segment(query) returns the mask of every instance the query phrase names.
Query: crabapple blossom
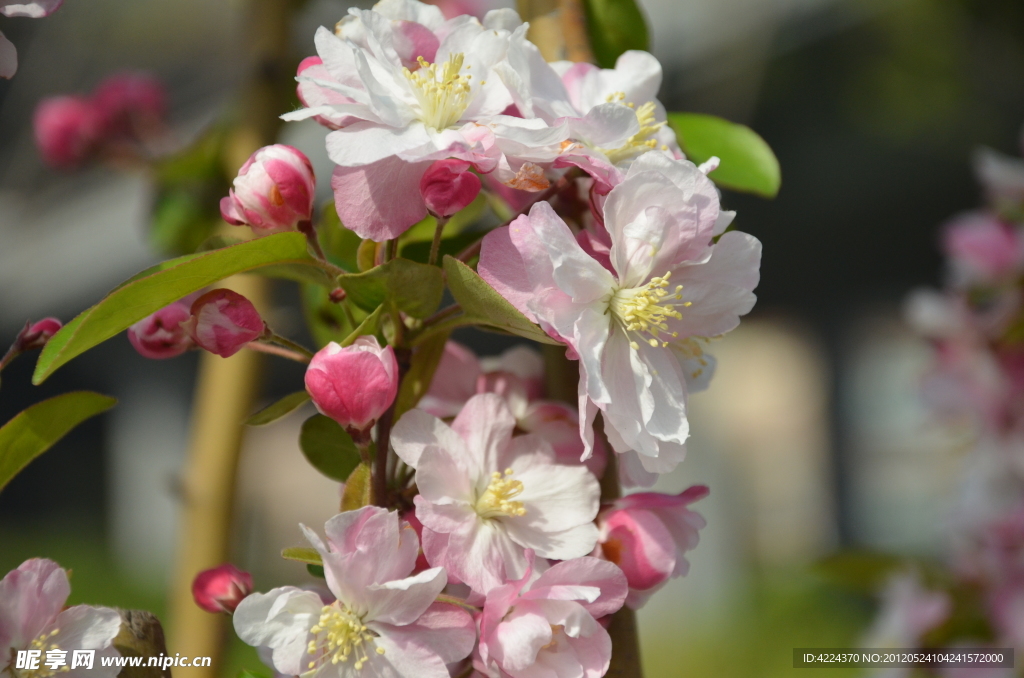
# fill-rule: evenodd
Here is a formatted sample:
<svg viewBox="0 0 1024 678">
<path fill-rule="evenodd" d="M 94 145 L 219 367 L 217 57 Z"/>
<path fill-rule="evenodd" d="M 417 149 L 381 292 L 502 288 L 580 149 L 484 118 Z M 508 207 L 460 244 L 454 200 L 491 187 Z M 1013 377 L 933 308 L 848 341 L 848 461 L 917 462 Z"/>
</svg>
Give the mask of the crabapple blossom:
<svg viewBox="0 0 1024 678">
<path fill-rule="evenodd" d="M 1019 227 L 1001 219 L 993 213 L 982 211 L 965 213 L 953 219 L 944 227 L 943 244 L 953 278 L 952 282 L 957 288 L 975 284 L 1014 284 L 1014 277 L 1024 265 L 1024 236 Z"/>
<path fill-rule="evenodd" d="M 752 291 L 759 281 L 760 241 L 744 233 L 724 231 L 731 217 L 720 212 L 717 191 L 706 175 L 689 161 L 673 161 L 658 153 L 646 153 L 633 162 L 623 181 L 610 191 L 603 208 L 603 219 L 610 243 L 605 255 L 583 249 L 563 220 L 545 203 L 539 203 L 508 226 L 491 232 L 483 240 L 479 270 L 482 278 L 550 335 L 568 345 L 570 357 L 580 359 L 579 412 L 586 453 L 593 449 L 592 421 L 600 409 L 609 441 L 616 452 L 627 453 L 621 466 L 632 484 L 653 484 L 654 474 L 670 471 L 684 457 L 689 428 L 686 411 L 687 393 L 706 387 L 715 365 L 703 351 L 709 340 L 733 329 L 756 302 Z"/>
<path fill-rule="evenodd" d="M 425 204 L 430 213 L 439 217 L 450 217 L 472 203 L 481 190 L 481 183 L 478 176 L 469 171 L 470 163 L 461 160 L 447 159 L 435 161 L 422 176 L 419 188 Z"/>
<path fill-rule="evenodd" d="M 139 125 L 162 120 L 167 113 L 167 92 L 162 83 L 152 75 L 142 72 L 123 72 L 108 77 L 93 91 L 92 100 L 100 116 L 104 134 L 115 136 L 135 136 L 139 131 Z"/>
<path fill-rule="evenodd" d="M 297 230 L 302 223 L 311 220 L 315 190 L 315 174 L 310 160 L 299 150 L 282 143 L 261 148 L 252 155 L 240 169 L 228 196 L 223 198 L 220 203 L 221 216 L 231 225 L 249 225 L 257 236 L 291 230 Z"/>
<path fill-rule="evenodd" d="M 344 348 L 333 341 L 316 353 L 305 373 L 305 386 L 318 410 L 323 414 L 333 419 L 351 432 L 365 431 L 389 408 L 396 398 L 399 383 L 398 364 L 392 346 L 381 347 L 374 336 L 361 336 L 350 346 Z"/>
<path fill-rule="evenodd" d="M 61 329 L 62 323 L 58 318 L 46 317 L 34 323 L 28 322 L 16 338 L 13 349 L 19 352 L 43 347 L 49 339 Z"/>
<path fill-rule="evenodd" d="M 225 358 L 235 354 L 249 343 L 258 339 L 267 332 L 266 324 L 251 302 L 242 295 L 228 289 L 220 288 L 205 293 L 192 303 L 189 319 L 182 323 L 182 327 L 196 345 L 210 352 Z"/>
<path fill-rule="evenodd" d="M 541 557 L 565 560 L 590 553 L 597 541 L 597 528 L 592 522 L 598 511 L 599 489 L 596 479 L 585 467 L 556 464 L 552 446 L 535 434 L 512 437 L 515 420 L 501 396 L 487 392 L 470 398 L 450 426 L 421 410 L 408 411 L 393 428 L 390 441 L 399 458 L 416 470 L 416 514 L 423 527 L 423 547 L 427 560 L 482 594 L 527 571 L 526 549 L 534 549 Z"/>
<path fill-rule="evenodd" d="M 190 349 L 196 344 L 182 325 L 191 317 L 190 300 L 186 298 L 172 303 L 141 320 L 128 328 L 127 333 L 128 339 L 137 352 L 146 358 L 157 359 L 165 359 L 178 356 Z"/>
<path fill-rule="evenodd" d="M 0 0 L 0 14 L 9 17 L 18 17 L 41 18 L 47 16 L 55 11 L 63 4 L 63 0 L 37 0 L 30 2 L 22 2 L 7 0 Z M 9 79 L 15 75 L 18 65 L 16 47 L 0 32 L 0 77 Z"/>
<path fill-rule="evenodd" d="M 420 408 L 440 418 L 454 417 L 474 394 L 492 392 L 502 396 L 516 420 L 516 427 L 524 432 L 537 434 L 553 446 L 558 464 L 578 465 L 583 453 L 583 442 L 580 436 L 577 408 L 561 402 L 544 400 L 544 371 L 542 357 L 535 351 L 522 346 L 516 346 L 495 357 L 478 358 L 467 348 L 453 341 L 448 341 L 430 387 L 419 403 Z M 593 453 L 584 463 L 598 479 L 602 476 L 607 462 L 605 447 L 599 439 L 595 439 Z"/>
<path fill-rule="evenodd" d="M 101 138 L 103 122 L 99 110 L 91 100 L 84 97 L 74 96 L 58 96 L 43 100 L 36 108 L 33 118 L 33 126 L 36 143 L 45 161 L 52 166 L 60 168 L 72 168 L 80 165 L 95 152 Z"/>
<path fill-rule="evenodd" d="M 607 631 L 597 620 L 620 609 L 626 596 L 626 581 L 621 571 L 610 563 L 589 556 L 558 563 L 537 577 L 531 564 L 522 578 L 492 589 L 487 595 L 480 621 L 480 640 L 478 652 L 474 657 L 474 669 L 491 678 L 534 678 L 542 675 L 551 678 L 599 678 L 607 672 L 613 645 Z"/>
<path fill-rule="evenodd" d="M 274 668 L 285 675 L 349 678 L 362 675 L 401 678 L 449 678 L 445 664 L 463 660 L 472 650 L 476 636 L 473 618 L 459 607 L 435 602 L 447 582 L 444 569 L 436 567 L 411 577 L 419 545 L 413 528 L 401 522 L 397 513 L 370 506 L 333 516 L 326 524 L 326 542 L 304 525 L 303 530 L 322 558 L 327 585 L 337 600 L 327 604 L 317 593 L 288 586 L 250 595 L 236 608 L 232 621 L 240 638 L 250 645 L 269 648 Z"/>
<path fill-rule="evenodd" d="M 251 574 L 241 570 L 232 564 L 226 563 L 219 566 L 205 570 L 196 575 L 192 585 L 192 592 L 194 600 L 199 607 L 211 613 L 225 612 L 229 614 L 234 612 L 240 602 L 253 591 L 253 582 Z"/>
<path fill-rule="evenodd" d="M 1024 215 L 1024 162 L 1020 158 L 1010 157 L 987 148 L 981 148 L 975 153 L 974 166 L 975 173 L 983 188 L 989 203 L 998 212 L 1019 218 Z"/>
<path fill-rule="evenodd" d="M 940 624 L 949 616 L 951 609 L 951 600 L 946 592 L 927 590 L 922 584 L 918 575 L 913 572 L 902 572 L 891 576 L 887 582 L 882 594 L 882 611 L 867 635 L 864 647 L 891 647 L 912 648 L 918 646 L 923 635 Z"/>
<path fill-rule="evenodd" d="M 66 652 L 69 661 L 73 650 L 93 650 L 97 653 L 93 666 L 70 668 L 70 661 L 59 673 L 70 678 L 114 678 L 122 667 L 107 666 L 102 659 L 120 656 L 112 644 L 120 629 L 121 619 L 117 611 L 109 608 L 80 605 L 64 608 L 71 589 L 67 572 L 56 563 L 47 559 L 29 559 L 0 579 L 0 674 L 8 673 L 19 678 L 45 678 L 53 674 L 45 665 L 45 653 L 49 650 Z M 36 670 L 15 668 L 16 653 L 27 650 L 43 651 L 42 661 Z"/>
<path fill-rule="evenodd" d="M 299 77 L 300 95 L 307 108 L 282 116 L 286 121 L 314 117 L 327 120 L 334 130 L 327 137 L 328 156 L 338 165 L 332 178 L 337 210 L 343 223 L 362 237 L 378 241 L 396 237 L 426 215 L 426 205 L 416 197 L 423 174 L 435 160 L 456 159 L 469 163 L 479 172 L 493 174 L 512 187 L 540 190 L 549 186 L 541 166 L 556 159 L 568 134 L 565 127 L 503 114 L 513 101 L 497 69 L 512 42 L 525 42 L 525 26 L 511 9 L 489 11 L 482 21 L 464 15 L 446 21 L 439 8 L 412 0 L 382 0 L 371 10 L 352 9 L 333 31 L 320 27 L 314 39 L 321 63 L 307 62 Z"/>
<path fill-rule="evenodd" d="M 594 553 L 618 565 L 624 573 L 630 588 L 626 603 L 632 609 L 639 609 L 651 595 L 664 586 L 669 579 L 686 575 L 690 566 L 684 556 L 685 552 L 695 548 L 699 539 L 699 530 L 705 526 L 705 521 L 699 514 L 688 508 L 689 504 L 708 495 L 707 486 L 694 486 L 677 495 L 671 495 L 651 492 L 631 494 L 616 500 L 609 509 L 602 511 L 597 520 L 600 532 L 598 549 Z"/>
</svg>

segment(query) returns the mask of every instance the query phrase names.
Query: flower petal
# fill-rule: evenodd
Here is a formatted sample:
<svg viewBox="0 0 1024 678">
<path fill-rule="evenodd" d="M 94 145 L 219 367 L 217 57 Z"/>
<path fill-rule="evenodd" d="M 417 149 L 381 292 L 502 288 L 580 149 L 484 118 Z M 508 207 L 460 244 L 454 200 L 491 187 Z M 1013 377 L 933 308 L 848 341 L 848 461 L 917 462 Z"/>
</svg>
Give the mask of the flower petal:
<svg viewBox="0 0 1024 678">
<path fill-rule="evenodd" d="M 273 666 L 285 675 L 298 675 L 303 672 L 302 659 L 306 653 L 309 630 L 317 621 L 323 608 L 323 602 L 317 593 L 288 586 L 274 589 L 265 594 L 255 593 L 247 597 L 240 603 L 233 616 L 233 625 L 238 636 L 247 644 L 257 647 L 265 646 L 273 649 Z"/>
</svg>

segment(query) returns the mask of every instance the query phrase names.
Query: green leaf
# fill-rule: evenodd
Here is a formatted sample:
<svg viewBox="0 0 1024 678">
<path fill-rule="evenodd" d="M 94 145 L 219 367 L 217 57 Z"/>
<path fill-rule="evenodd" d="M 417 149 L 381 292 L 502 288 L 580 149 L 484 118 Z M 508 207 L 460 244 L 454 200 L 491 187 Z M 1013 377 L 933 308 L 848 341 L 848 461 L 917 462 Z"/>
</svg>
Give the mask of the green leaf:
<svg viewBox="0 0 1024 678">
<path fill-rule="evenodd" d="M 18 414 L 0 429 L 0 490 L 31 461 L 51 447 L 70 431 L 84 421 L 111 408 L 117 399 L 92 392 L 80 391 L 63 394 L 35 404 Z"/>
<path fill-rule="evenodd" d="M 450 256 L 446 256 L 443 263 L 450 291 L 464 311 L 461 324 L 478 324 L 543 343 L 560 345 L 513 306 L 467 265 Z"/>
<path fill-rule="evenodd" d="M 274 422 L 284 417 L 297 409 L 310 400 L 310 395 L 305 391 L 299 391 L 288 395 L 260 410 L 249 417 L 244 423 L 250 426 L 263 426 Z"/>
<path fill-rule="evenodd" d="M 317 230 L 320 245 L 328 259 L 333 263 L 351 272 L 355 272 L 359 270 L 357 255 L 360 246 L 362 242 L 362 238 L 341 224 L 333 200 L 324 204 L 321 210 L 321 217 Z"/>
<path fill-rule="evenodd" d="M 318 347 L 322 347 L 333 341 L 341 343 L 351 334 L 355 327 L 346 312 L 346 307 L 351 312 L 356 323 L 361 322 L 367 314 L 347 302 L 335 303 L 330 299 L 328 290 L 321 286 L 308 284 L 302 286 L 302 307 L 307 325 Z"/>
<path fill-rule="evenodd" d="M 358 337 L 366 335 L 375 335 L 380 331 L 382 319 L 383 319 L 385 306 L 381 304 L 361 322 L 359 326 L 353 330 L 351 334 L 339 343 L 343 348 L 352 345 Z"/>
<path fill-rule="evenodd" d="M 815 569 L 832 582 L 865 594 L 876 594 L 891 574 L 908 566 L 908 560 L 898 556 L 862 550 L 845 550 L 829 556 L 816 563 Z"/>
<path fill-rule="evenodd" d="M 425 318 L 436 311 L 442 300 L 444 288 L 444 278 L 439 268 L 401 258 L 397 258 L 375 267 L 365 272 L 340 276 L 338 282 L 353 303 L 367 311 L 373 310 L 385 302 L 394 303 L 399 309 L 416 318 Z"/>
<path fill-rule="evenodd" d="M 282 550 L 281 554 L 282 558 L 314 565 L 322 565 L 322 557 L 318 551 L 309 547 L 289 547 Z"/>
<path fill-rule="evenodd" d="M 412 354 L 410 368 L 403 380 L 397 398 L 394 418 L 396 422 L 406 412 L 416 406 L 429 387 L 443 354 L 446 343 L 450 335 L 449 331 L 433 335 L 417 346 Z"/>
<path fill-rule="evenodd" d="M 681 147 L 692 162 L 699 164 L 714 156 L 720 158 L 720 166 L 708 175 L 720 186 L 738 191 L 754 193 L 763 197 L 772 198 L 776 196 L 781 184 L 781 170 L 777 159 L 769 146 L 756 132 L 745 126 L 710 115 L 691 113 L 668 113 L 669 125 L 674 129 Z"/>
<path fill-rule="evenodd" d="M 341 511 L 347 511 L 356 510 L 365 506 L 372 504 L 372 473 L 370 467 L 364 463 L 360 463 L 352 473 L 346 482 L 341 502 Z"/>
<path fill-rule="evenodd" d="M 306 567 L 309 574 L 315 577 L 323 579 L 325 578 L 325 572 L 323 566 L 319 565 L 307 564 Z"/>
<path fill-rule="evenodd" d="M 618 57 L 627 50 L 649 50 L 649 41 L 648 30 L 643 13 L 635 0 L 584 0 L 584 9 L 591 46 L 598 63 L 602 68 L 613 68 Z"/>
<path fill-rule="evenodd" d="M 241 669 L 237 677 L 238 678 L 267 678 L 262 674 L 251 671 L 247 669 Z"/>
<path fill-rule="evenodd" d="M 39 356 L 33 378 L 33 384 L 39 384 L 60 367 L 78 355 L 121 332 L 133 324 L 176 300 L 234 274 L 278 264 L 303 264 L 314 267 L 314 260 L 307 253 L 305 236 L 299 233 L 280 233 L 208 252 L 189 255 L 161 264 L 156 271 L 134 278 L 118 287 L 97 304 L 76 317 L 49 340 Z"/>
<path fill-rule="evenodd" d="M 451 255 L 455 256 L 482 237 L 482 233 L 475 231 L 458 234 L 442 239 L 439 249 L 439 256 Z M 428 259 L 432 243 L 427 241 L 412 242 L 401 248 L 401 253 L 403 257 L 419 261 L 424 261 Z"/>
<path fill-rule="evenodd" d="M 307 460 L 314 468 L 327 477 L 344 483 L 359 463 L 360 457 L 355 445 L 348 433 L 335 421 L 321 414 L 317 414 L 306 420 L 302 425 L 299 439 L 300 447 Z"/>
</svg>

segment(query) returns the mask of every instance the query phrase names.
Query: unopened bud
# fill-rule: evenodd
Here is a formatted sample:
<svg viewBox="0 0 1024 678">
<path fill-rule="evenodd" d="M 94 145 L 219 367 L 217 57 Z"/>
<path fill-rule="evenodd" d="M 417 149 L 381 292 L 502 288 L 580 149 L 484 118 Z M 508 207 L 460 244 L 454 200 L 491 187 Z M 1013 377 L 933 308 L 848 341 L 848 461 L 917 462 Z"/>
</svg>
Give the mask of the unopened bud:
<svg viewBox="0 0 1024 678">
<path fill-rule="evenodd" d="M 450 217 L 470 204 L 479 194 L 481 187 L 480 178 L 469 170 L 471 163 L 461 160 L 447 159 L 434 162 L 426 171 L 420 181 L 420 190 L 428 210 L 433 214 L 440 217 Z"/>
<path fill-rule="evenodd" d="M 163 308 L 131 326 L 127 332 L 130 343 L 142 356 L 153 359 L 165 359 L 178 356 L 193 347 L 193 342 L 181 324 L 190 318 L 189 306 L 183 301 L 177 301 Z"/>
<path fill-rule="evenodd" d="M 253 582 L 251 574 L 240 569 L 229 563 L 217 567 L 202 571 L 195 577 L 192 587 L 192 591 L 195 602 L 202 609 L 212 613 L 233 613 L 241 601 L 253 591 Z"/>
<path fill-rule="evenodd" d="M 62 325 L 60 320 L 52 317 L 48 317 L 34 323 L 27 323 L 25 327 L 16 339 L 16 344 L 21 351 L 38 348 L 42 348 L 49 339 L 61 329 Z"/>
<path fill-rule="evenodd" d="M 140 131 L 138 127 L 160 121 L 166 116 L 167 106 L 167 95 L 164 85 L 150 74 L 137 72 L 126 72 L 112 75 L 99 84 L 93 95 L 93 102 L 100 116 L 104 133 L 113 135 L 134 136 Z"/>
<path fill-rule="evenodd" d="M 242 167 L 234 181 L 229 196 L 222 199 L 220 205 L 222 217 L 232 225 L 249 225 L 257 235 L 263 235 L 297 229 L 300 222 L 311 220 L 315 187 L 315 177 L 312 165 L 307 157 L 300 151 L 290 146 L 278 144 L 262 148 L 252 155 Z"/>
<path fill-rule="evenodd" d="M 72 168 L 81 164 L 94 153 L 101 137 L 102 120 L 93 102 L 82 97 L 72 96 L 59 96 L 43 100 L 36 108 L 33 119 L 34 132 L 37 145 L 44 159 L 49 165 L 60 168 Z"/>
<path fill-rule="evenodd" d="M 334 342 L 319 351 L 311 361 L 305 375 L 306 388 L 318 410 L 351 431 L 364 431 L 378 419 L 394 402 L 398 388 L 398 366 L 392 346 L 381 348 L 375 337 L 362 335 L 351 346 L 344 348 Z"/>
<path fill-rule="evenodd" d="M 191 309 L 191 317 L 182 324 L 184 329 L 197 346 L 222 357 L 229 357 L 237 352 L 247 344 L 263 335 L 266 329 L 265 324 L 259 313 L 247 298 L 231 290 L 222 288 L 213 290 L 204 294 L 193 302 Z"/>
</svg>

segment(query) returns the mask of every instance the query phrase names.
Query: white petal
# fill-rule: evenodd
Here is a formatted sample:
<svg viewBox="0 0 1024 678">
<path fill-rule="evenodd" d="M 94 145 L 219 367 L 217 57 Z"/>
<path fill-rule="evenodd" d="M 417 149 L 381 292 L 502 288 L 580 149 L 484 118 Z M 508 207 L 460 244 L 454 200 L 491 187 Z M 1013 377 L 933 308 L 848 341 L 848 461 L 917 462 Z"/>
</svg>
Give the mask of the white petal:
<svg viewBox="0 0 1024 678">
<path fill-rule="evenodd" d="M 363 601 L 368 606 L 367 619 L 391 624 L 404 625 L 416 621 L 436 599 L 447 583 L 445 569 L 436 567 L 409 578 L 372 585 L 365 590 Z"/>
<path fill-rule="evenodd" d="M 304 669 L 302 659 L 306 652 L 306 643 L 310 628 L 316 623 L 323 608 L 323 603 L 318 594 L 293 587 L 283 587 L 272 590 L 265 594 L 255 593 L 247 597 L 240 603 L 233 616 L 233 623 L 236 633 L 247 644 L 258 647 L 265 646 L 272 647 L 274 668 L 287 675 L 299 675 Z"/>
<path fill-rule="evenodd" d="M 424 449 L 430 445 L 435 445 L 459 454 L 464 446 L 463 441 L 449 426 L 439 419 L 421 410 L 414 409 L 405 413 L 394 426 L 390 440 L 392 447 L 400 459 L 413 468 L 417 468 Z"/>
</svg>

